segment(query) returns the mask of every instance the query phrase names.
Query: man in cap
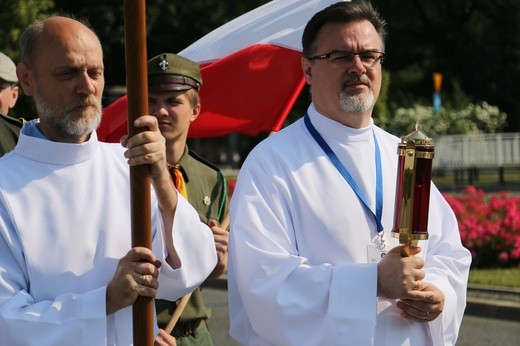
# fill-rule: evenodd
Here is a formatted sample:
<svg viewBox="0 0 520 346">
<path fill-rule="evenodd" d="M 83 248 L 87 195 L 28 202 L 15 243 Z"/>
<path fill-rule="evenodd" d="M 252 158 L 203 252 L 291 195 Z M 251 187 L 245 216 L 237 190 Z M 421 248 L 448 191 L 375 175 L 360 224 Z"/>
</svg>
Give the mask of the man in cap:
<svg viewBox="0 0 520 346">
<path fill-rule="evenodd" d="M 8 116 L 9 109 L 13 108 L 17 102 L 19 89 L 17 84 L 18 80 L 16 73 L 16 67 L 13 61 L 6 55 L 0 52 L 0 157 L 14 148 L 18 139 L 20 130 L 23 124 L 23 120 Z"/>
<path fill-rule="evenodd" d="M 166 141 L 166 157 L 172 177 L 179 191 L 198 212 L 202 222 L 207 223 L 213 231 L 217 252 L 218 262 L 209 279 L 215 279 L 222 275 L 227 267 L 227 251 L 229 234 L 225 225 L 219 226 L 224 220 L 228 211 L 228 206 L 225 179 L 217 167 L 205 160 L 188 148 L 186 143 L 190 124 L 199 116 L 201 108 L 199 91 L 202 85 L 202 79 L 198 64 L 181 56 L 169 53 L 162 53 L 148 61 L 149 113 L 157 118 L 160 130 Z M 199 287 L 192 294 L 183 299 L 189 299 L 172 332 L 177 341 L 177 345 L 213 345 L 206 323 L 209 313 L 203 302 Z M 176 303 L 157 299 L 156 304 L 159 326 L 165 329 L 172 315 L 180 313 L 184 302 L 180 299 Z"/>
</svg>

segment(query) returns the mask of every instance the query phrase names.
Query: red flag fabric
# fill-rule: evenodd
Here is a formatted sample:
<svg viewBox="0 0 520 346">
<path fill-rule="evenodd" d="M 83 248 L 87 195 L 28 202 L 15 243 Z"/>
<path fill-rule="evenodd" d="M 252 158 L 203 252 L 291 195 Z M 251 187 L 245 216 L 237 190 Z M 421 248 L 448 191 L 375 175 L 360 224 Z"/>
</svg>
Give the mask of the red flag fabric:
<svg viewBox="0 0 520 346">
<path fill-rule="evenodd" d="M 215 137 L 237 132 L 252 136 L 265 132 L 278 131 L 281 127 L 305 84 L 300 65 L 301 52 L 267 44 L 259 44 L 246 48 L 218 61 L 201 66 L 203 85 L 201 89 L 202 109 L 198 118 L 191 124 L 188 136 L 192 138 L 200 138 Z M 102 122 L 97 132 L 100 140 L 108 142 L 118 142 L 122 135 L 127 134 L 127 99 L 125 95 L 109 105 L 104 109 Z"/>
<path fill-rule="evenodd" d="M 103 115 L 101 123 L 97 130 L 98 139 L 105 142 L 112 142 L 117 143 L 123 135 L 128 134 L 127 121 L 127 96 L 124 95 L 103 109 Z"/>
<path fill-rule="evenodd" d="M 183 50 L 179 54 L 200 63 L 203 82 L 201 92 L 202 107 L 200 116 L 191 124 L 188 136 L 192 138 L 215 137 L 235 132 L 253 136 L 263 132 L 279 131 L 305 84 L 300 62 L 301 56 L 301 38 L 304 26 L 314 13 L 338 0 L 274 0 L 233 20 L 218 28 Z M 98 130 L 98 138 L 103 141 L 116 142 L 127 132 L 126 95 L 104 108 L 102 121 Z"/>
<path fill-rule="evenodd" d="M 262 44 L 249 47 L 227 57 L 205 66 L 201 68 L 204 84 L 201 90 L 202 108 L 201 114 L 190 126 L 189 137 L 212 137 L 224 135 L 233 132 L 238 132 L 253 136 L 261 132 L 278 131 L 282 126 L 293 105 L 305 84 L 300 64 L 301 52 L 266 44 Z"/>
</svg>

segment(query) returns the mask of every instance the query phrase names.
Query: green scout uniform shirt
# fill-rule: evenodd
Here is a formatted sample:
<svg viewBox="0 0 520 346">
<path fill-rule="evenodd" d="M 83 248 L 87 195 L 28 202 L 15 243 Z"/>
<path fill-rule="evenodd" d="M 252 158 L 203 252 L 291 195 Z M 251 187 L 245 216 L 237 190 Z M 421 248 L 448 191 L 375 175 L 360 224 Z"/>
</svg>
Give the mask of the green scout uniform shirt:
<svg viewBox="0 0 520 346">
<path fill-rule="evenodd" d="M 225 179 L 217 167 L 206 161 L 186 147 L 185 151 L 179 162 L 186 186 L 189 203 L 198 211 L 201 221 L 208 224 L 210 219 L 214 219 L 221 222 L 229 209 Z M 200 288 L 197 288 L 191 296 L 177 323 L 179 324 L 200 319 L 208 319 L 209 313 L 203 302 Z M 156 300 L 157 319 L 160 328 L 164 328 L 168 322 L 176 306 L 176 302 L 170 302 L 163 300 Z"/>
<path fill-rule="evenodd" d="M 10 152 L 15 147 L 18 140 L 20 130 L 23 125 L 24 121 L 21 119 L 12 118 L 12 117 L 0 114 L 0 156 L 2 156 L 8 152 Z"/>
</svg>

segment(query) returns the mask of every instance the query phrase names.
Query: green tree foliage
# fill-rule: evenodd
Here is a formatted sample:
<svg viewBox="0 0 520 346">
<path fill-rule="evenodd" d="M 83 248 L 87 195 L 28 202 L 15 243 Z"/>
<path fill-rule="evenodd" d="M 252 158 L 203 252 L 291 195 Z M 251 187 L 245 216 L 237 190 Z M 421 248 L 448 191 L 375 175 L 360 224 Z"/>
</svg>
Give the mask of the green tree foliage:
<svg viewBox="0 0 520 346">
<path fill-rule="evenodd" d="M 433 91 L 432 72 L 441 72 L 444 76 L 442 94 L 444 100 L 454 103 L 461 100 L 451 96 L 456 92 L 459 97 L 462 92 L 467 95 L 467 101 L 478 103 L 484 101 L 496 106 L 508 114 L 508 130 L 520 132 L 520 101 L 517 84 L 520 78 L 520 0 L 452 0 L 448 1 L 408 0 L 395 1 L 373 0 L 374 4 L 388 21 L 389 36 L 387 42 L 387 55 L 384 66 L 390 71 L 392 77 L 389 93 L 389 100 L 393 109 L 400 107 L 409 107 L 418 102 L 430 102 Z M 456 108 L 465 107 L 467 104 L 452 104 Z"/>
<path fill-rule="evenodd" d="M 52 10 L 53 6 L 53 0 L 0 0 L 0 23 L 2 23 L 2 35 L 0 35 L 0 51 L 9 56 L 17 63 L 19 56 L 18 41 L 23 29 L 35 20 Z"/>
<path fill-rule="evenodd" d="M 0 35 L 0 51 L 12 58 L 16 64 L 19 60 L 20 55 L 18 45 L 19 38 L 24 28 L 34 21 L 51 12 L 53 8 L 53 0 L 0 0 L 0 23 L 2 23 L 2 35 Z M 10 113 L 11 116 L 20 117 L 27 119 L 33 118 L 35 113 L 34 107 L 32 101 L 24 95 L 20 87 L 20 94 L 15 108 Z"/>
<path fill-rule="evenodd" d="M 382 82 L 380 93 L 376 104 L 374 110 L 374 116 L 380 122 L 386 123 L 392 118 L 390 109 L 388 107 L 388 100 L 390 85 L 390 73 L 383 69 L 383 73 Z"/>
</svg>

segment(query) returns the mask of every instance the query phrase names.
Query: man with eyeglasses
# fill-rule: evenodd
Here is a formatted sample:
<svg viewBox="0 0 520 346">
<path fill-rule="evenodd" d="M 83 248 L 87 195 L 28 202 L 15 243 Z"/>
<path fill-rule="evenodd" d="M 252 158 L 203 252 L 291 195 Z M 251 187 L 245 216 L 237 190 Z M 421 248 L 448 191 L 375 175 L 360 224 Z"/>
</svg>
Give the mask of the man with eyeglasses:
<svg viewBox="0 0 520 346">
<path fill-rule="evenodd" d="M 0 157 L 14 148 L 18 139 L 20 130 L 23 125 L 23 120 L 8 116 L 9 110 L 13 108 L 17 102 L 19 89 L 17 84 L 18 80 L 16 74 L 16 67 L 13 61 L 5 54 L 0 52 Z"/>
<path fill-rule="evenodd" d="M 385 21 L 368 1 L 355 0 L 336 3 L 315 14 L 307 24 L 303 34 L 302 70 L 310 87 L 312 102 L 303 118 L 260 143 L 249 155 L 240 171 L 231 204 L 231 226 L 228 263 L 228 281 L 231 335 L 244 345 L 454 345 L 456 341 L 465 305 L 465 295 L 471 256 L 461 244 L 456 217 L 436 187 L 432 185 L 428 227 L 430 239 L 411 251 L 414 256 L 401 258 L 398 240 L 390 236 L 393 223 L 399 139 L 376 126 L 372 117 L 373 109 L 381 88 L 382 62 L 384 57 Z"/>
</svg>

